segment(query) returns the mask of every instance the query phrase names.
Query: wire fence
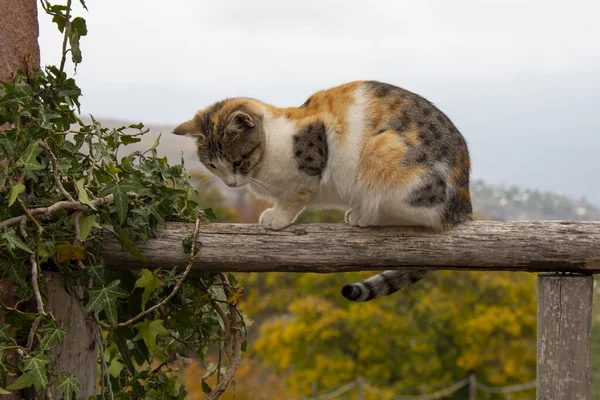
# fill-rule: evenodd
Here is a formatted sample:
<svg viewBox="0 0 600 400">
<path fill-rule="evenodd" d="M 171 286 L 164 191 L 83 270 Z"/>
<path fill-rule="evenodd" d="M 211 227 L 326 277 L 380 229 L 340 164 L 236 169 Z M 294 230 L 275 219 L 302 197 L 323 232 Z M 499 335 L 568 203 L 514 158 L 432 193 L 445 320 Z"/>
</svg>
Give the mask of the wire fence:
<svg viewBox="0 0 600 400">
<path fill-rule="evenodd" d="M 430 393 L 418 395 L 407 395 L 397 394 L 377 388 L 371 385 L 362 378 L 357 379 L 347 383 L 332 391 L 321 394 L 313 394 L 313 397 L 304 398 L 301 400 L 332 400 L 340 397 L 355 390 L 358 391 L 359 399 L 364 399 L 365 393 L 370 393 L 375 395 L 382 399 L 389 400 L 435 400 L 447 397 L 468 386 L 469 388 L 469 400 L 477 400 L 477 392 L 489 394 L 504 394 L 506 399 L 510 399 L 512 393 L 536 389 L 536 380 L 520 384 L 498 387 L 490 386 L 482 384 L 476 381 L 475 375 L 472 374 L 461 380 L 447 386 L 446 388 Z"/>
</svg>

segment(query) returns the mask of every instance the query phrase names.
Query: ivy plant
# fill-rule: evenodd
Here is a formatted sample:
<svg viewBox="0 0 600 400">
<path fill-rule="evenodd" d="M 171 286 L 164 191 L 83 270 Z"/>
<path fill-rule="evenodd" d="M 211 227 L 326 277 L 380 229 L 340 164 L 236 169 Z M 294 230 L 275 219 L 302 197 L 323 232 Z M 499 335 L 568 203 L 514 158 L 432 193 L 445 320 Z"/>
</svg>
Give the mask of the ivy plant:
<svg viewBox="0 0 600 400">
<path fill-rule="evenodd" d="M 190 349 L 208 364 L 208 349 L 215 349 L 218 359 L 203 380 L 215 373 L 219 378 L 216 388 L 203 384 L 208 399 L 217 398 L 232 381 L 245 341 L 244 318 L 236 306 L 241 290 L 232 274 L 197 273 L 194 279 L 186 279 L 197 251 L 195 244 L 200 224 L 207 223 L 213 213 L 193 202 L 194 188 L 189 184 L 183 163 L 172 165 L 157 153 L 158 140 L 146 151 L 127 151 L 127 146 L 140 141 L 147 132 L 142 123 L 114 129 L 105 127 L 93 117 L 88 124 L 79 117 L 81 91 L 74 79 L 64 71 L 68 54 L 76 66 L 82 61 L 80 38 L 87 34 L 85 18 L 71 16 L 71 0 L 64 5 L 42 1 L 43 8 L 64 35 L 61 66 L 49 66 L 26 73 L 18 70 L 10 82 L 0 82 L 0 255 L 0 285 L 9 282 L 17 301 L 15 305 L 0 303 L 5 323 L 0 325 L 0 395 L 28 388 L 42 394 L 55 387 L 65 399 L 80 398 L 78 378 L 61 370 L 53 363 L 52 350 L 77 332 L 67 332 L 47 309 L 47 271 L 58 272 L 66 290 L 80 301 L 93 325 L 100 373 L 97 398 L 124 399 L 138 398 L 183 399 L 186 394 L 185 388 L 177 379 L 175 358 L 182 347 Z M 190 263 L 153 271 L 107 270 L 103 265 L 102 239 L 111 234 L 135 257 L 145 260 L 135 244 L 155 236 L 167 221 L 190 221 L 190 238 L 181 244 L 190 254 Z"/>
</svg>

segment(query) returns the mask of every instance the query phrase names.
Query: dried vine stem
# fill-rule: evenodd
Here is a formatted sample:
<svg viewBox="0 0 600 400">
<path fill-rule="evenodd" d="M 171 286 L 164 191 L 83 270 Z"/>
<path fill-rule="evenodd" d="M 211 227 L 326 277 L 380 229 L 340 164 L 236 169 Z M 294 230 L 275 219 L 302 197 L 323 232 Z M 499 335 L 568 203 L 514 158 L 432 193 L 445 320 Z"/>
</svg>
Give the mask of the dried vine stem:
<svg viewBox="0 0 600 400">
<path fill-rule="evenodd" d="M 61 210 L 72 211 L 80 211 L 84 212 L 88 210 L 88 206 L 82 203 L 75 201 L 76 202 L 66 201 L 59 201 L 47 207 L 40 207 L 29 210 L 31 217 L 47 217 Z M 111 194 L 101 198 L 97 198 L 91 201 L 91 204 L 96 207 L 101 206 L 105 206 L 113 202 L 114 196 Z M 11 218 L 0 222 L 0 229 L 19 223 L 24 219 L 28 218 L 28 215 L 23 215 Z"/>
<path fill-rule="evenodd" d="M 28 219 L 32 222 L 33 222 L 37 229 L 38 233 L 42 233 L 43 229 L 39 223 L 34 217 L 28 209 L 23 201 L 18 197 L 17 196 L 17 200 L 21 207 L 24 211 Z M 24 225 L 26 224 L 26 219 L 21 220 L 21 234 L 25 237 L 27 237 L 27 234 L 26 234 Z"/>
<path fill-rule="evenodd" d="M 192 268 L 196 255 L 196 243 L 199 230 L 202 219 L 196 218 L 195 227 L 192 236 L 192 240 L 189 261 L 184 271 L 179 275 L 175 277 L 176 284 L 172 291 L 158 303 L 126 321 L 119 323 L 115 325 L 111 325 L 104 323 L 97 318 L 96 317 L 94 322 L 106 329 L 113 329 L 130 325 L 143 317 L 153 312 L 164 305 L 180 290 L 181 286 Z"/>
<path fill-rule="evenodd" d="M 42 315 L 46 315 L 42 298 L 40 292 L 38 282 L 38 266 L 34 255 L 33 254 L 29 257 L 31 266 L 31 275 L 32 285 L 36 300 L 37 306 L 37 312 Z"/>
<path fill-rule="evenodd" d="M 56 157 L 46 142 L 42 140 L 38 140 L 40 145 L 48 154 L 51 158 L 52 163 L 53 167 L 53 175 L 56 187 L 58 188 L 61 193 L 68 201 L 72 202 L 76 202 L 73 197 L 69 194 L 63 186 L 60 180 L 60 177 L 58 169 L 58 161 Z"/>
<path fill-rule="evenodd" d="M 206 400 L 215 400 L 223 394 L 232 381 L 241 361 L 241 350 L 245 335 L 239 324 L 244 325 L 244 321 L 234 305 L 229 303 L 229 318 L 219 305 L 214 300 L 212 304 L 214 308 L 223 320 L 225 328 L 224 349 L 229 359 L 229 366 L 227 371 L 214 389 L 206 396 Z M 227 296 L 231 287 L 229 281 L 224 273 L 219 273 L 223 284 Z"/>
</svg>

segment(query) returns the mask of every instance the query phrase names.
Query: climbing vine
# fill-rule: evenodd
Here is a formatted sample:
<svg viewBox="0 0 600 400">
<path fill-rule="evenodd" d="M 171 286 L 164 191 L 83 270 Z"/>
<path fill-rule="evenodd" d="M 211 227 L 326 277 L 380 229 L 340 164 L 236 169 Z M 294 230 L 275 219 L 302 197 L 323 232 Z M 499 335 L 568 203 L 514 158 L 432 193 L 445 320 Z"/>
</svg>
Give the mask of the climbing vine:
<svg viewBox="0 0 600 400">
<path fill-rule="evenodd" d="M 76 66 L 82 61 L 80 38 L 88 34 L 85 19 L 71 16 L 71 0 L 64 5 L 42 2 L 43 8 L 64 35 L 61 64 L 27 72 L 17 71 L 10 82 L 0 82 L 0 266 L 0 283 L 9 283 L 17 300 L 15 305 L 0 303 L 5 322 L 0 325 L 0 394 L 7 394 L 30 387 L 42 395 L 55 386 L 65 399 L 80 398 L 78 377 L 58 370 L 53 362 L 52 350 L 64 343 L 66 335 L 78 335 L 64 329 L 49 310 L 46 297 L 47 271 L 58 272 L 66 290 L 83 304 L 93 328 L 100 372 L 98 398 L 123 399 L 139 398 L 183 399 L 187 392 L 177 379 L 177 355 L 185 348 L 186 354 L 192 351 L 208 364 L 208 374 L 198 379 L 218 376 L 216 388 L 202 384 L 208 399 L 216 399 L 233 380 L 245 342 L 245 319 L 235 305 L 242 292 L 232 274 L 195 273 L 194 279 L 186 279 L 197 251 L 196 245 L 199 226 L 214 217 L 211 210 L 202 208 L 192 200 L 196 191 L 188 182 L 183 164 L 171 165 L 157 154 L 158 139 L 147 151 L 127 151 L 127 145 L 139 142 L 146 131 L 142 123 L 114 129 L 105 127 L 92 117 L 88 124 L 79 117 L 81 90 L 64 69 L 68 54 Z M 135 245 L 154 236 L 161 225 L 170 220 L 193 222 L 189 237 L 182 245 L 190 255 L 190 263 L 152 271 L 107 270 L 103 266 L 102 238 L 112 234 L 135 258 L 145 259 Z M 209 363 L 209 350 L 216 355 L 214 364 Z"/>
</svg>

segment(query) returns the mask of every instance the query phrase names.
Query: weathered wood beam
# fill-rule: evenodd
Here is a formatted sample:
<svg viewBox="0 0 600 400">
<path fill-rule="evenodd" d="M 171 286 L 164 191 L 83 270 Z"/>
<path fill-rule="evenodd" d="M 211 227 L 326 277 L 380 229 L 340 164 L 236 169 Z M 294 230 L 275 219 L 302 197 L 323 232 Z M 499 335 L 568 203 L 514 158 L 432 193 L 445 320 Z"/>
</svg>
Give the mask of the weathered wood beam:
<svg viewBox="0 0 600 400">
<path fill-rule="evenodd" d="M 547 221 L 519 222 L 473 221 L 444 232 L 435 232 L 418 228 L 353 228 L 343 224 L 307 224 L 295 225 L 277 233 L 252 224 L 209 224 L 202 226 L 199 235 L 200 253 L 194 266 L 195 270 L 243 272 L 269 271 L 330 273 L 347 271 L 389 269 L 407 267 L 419 269 L 496 270 L 540 272 L 547 271 L 555 272 L 562 271 L 590 273 L 600 273 L 600 222 L 553 222 Z M 193 224 L 170 223 L 161 229 L 156 238 L 138 246 L 148 261 L 139 261 L 127 253 L 115 239 L 107 235 L 104 245 L 106 267 L 117 269 L 162 268 L 183 267 L 188 259 L 182 248 L 182 240 L 192 234 Z"/>
<path fill-rule="evenodd" d="M 587 400 L 591 398 L 591 334 L 593 287 L 594 280 L 592 276 L 576 274 L 571 275 L 539 274 L 538 279 L 537 368 L 537 400 L 575 400 Z"/>
</svg>

